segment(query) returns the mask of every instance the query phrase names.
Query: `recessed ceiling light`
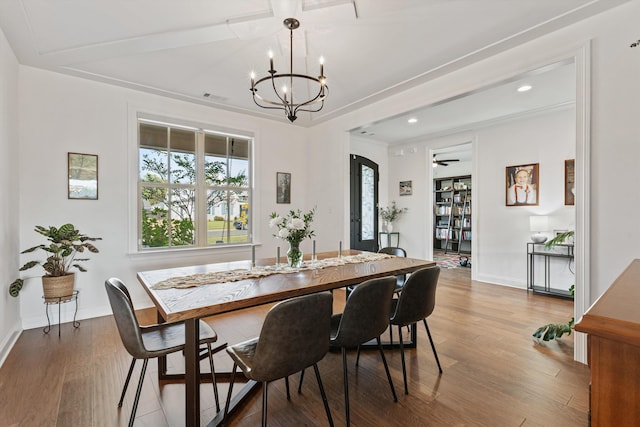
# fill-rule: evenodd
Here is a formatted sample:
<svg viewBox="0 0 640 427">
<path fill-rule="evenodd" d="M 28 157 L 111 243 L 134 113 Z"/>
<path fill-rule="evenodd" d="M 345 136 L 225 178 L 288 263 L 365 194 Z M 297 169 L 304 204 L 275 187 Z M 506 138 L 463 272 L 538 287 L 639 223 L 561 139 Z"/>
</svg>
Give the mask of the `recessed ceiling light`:
<svg viewBox="0 0 640 427">
<path fill-rule="evenodd" d="M 532 89 L 532 86 L 528 84 L 524 84 L 517 88 L 517 91 L 520 92 L 524 92 L 528 91 Z"/>
<path fill-rule="evenodd" d="M 414 117 L 408 119 L 408 123 L 411 124 L 417 123 L 418 119 Z"/>
</svg>

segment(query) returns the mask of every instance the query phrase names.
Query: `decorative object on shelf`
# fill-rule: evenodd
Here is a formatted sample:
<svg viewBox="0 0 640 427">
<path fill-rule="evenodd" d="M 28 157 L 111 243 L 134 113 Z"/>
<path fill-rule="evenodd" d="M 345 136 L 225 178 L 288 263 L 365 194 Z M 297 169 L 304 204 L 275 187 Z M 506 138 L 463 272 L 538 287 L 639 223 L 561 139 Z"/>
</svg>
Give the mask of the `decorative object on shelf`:
<svg viewBox="0 0 640 427">
<path fill-rule="evenodd" d="M 74 153 L 68 152 L 68 199 L 98 200 L 98 155 Z"/>
<path fill-rule="evenodd" d="M 402 196 L 412 195 L 412 181 L 400 181 L 399 186 L 399 195 Z"/>
<path fill-rule="evenodd" d="M 564 204 L 570 206 L 575 205 L 575 159 L 565 160 L 564 193 Z"/>
<path fill-rule="evenodd" d="M 285 216 L 281 216 L 274 212 L 270 216 L 269 228 L 277 228 L 278 230 L 274 237 L 287 241 L 289 244 L 289 249 L 287 253 L 288 266 L 296 268 L 301 267 L 303 259 L 303 253 L 300 247 L 300 242 L 306 238 L 309 238 L 315 235 L 313 230 L 311 230 L 311 225 L 315 212 L 315 208 L 304 214 L 299 209 L 296 211 L 292 210 Z"/>
<path fill-rule="evenodd" d="M 277 184 L 276 199 L 276 203 L 281 204 L 288 204 L 292 201 L 290 200 L 291 192 L 291 173 L 277 172 L 277 178 L 276 180 Z"/>
<path fill-rule="evenodd" d="M 73 290 L 75 274 L 69 270 L 75 268 L 83 273 L 87 270 L 79 262 L 90 260 L 86 258 L 77 258 L 78 255 L 86 250 L 93 253 L 100 252 L 91 242 L 103 239 L 91 237 L 81 233 L 71 224 L 64 224 L 58 228 L 51 226 L 47 228 L 40 226 L 35 227 L 36 232 L 46 237 L 50 243 L 38 245 L 20 252 L 21 254 L 30 253 L 40 249 L 46 252 L 47 259 L 43 262 L 33 260 L 22 266 L 18 271 L 24 271 L 41 264 L 46 273 L 42 278 L 45 301 L 71 295 Z M 11 296 L 17 297 L 24 284 L 24 279 L 19 278 L 10 283 L 9 292 Z"/>
<path fill-rule="evenodd" d="M 385 223 L 386 231 L 390 233 L 393 231 L 393 222 L 397 220 L 403 213 L 407 212 L 408 208 L 398 208 L 395 201 L 392 201 L 391 206 L 385 207 L 380 208 L 379 214 L 382 219 Z"/>
<path fill-rule="evenodd" d="M 539 195 L 539 163 L 534 164 L 511 166 L 506 167 L 506 206 L 538 205 Z"/>
<path fill-rule="evenodd" d="M 532 242 L 537 243 L 543 243 L 547 240 L 547 236 L 541 233 L 548 230 L 548 216 L 537 215 L 539 216 L 530 216 L 530 230 L 534 233 L 531 237 Z"/>
<path fill-rule="evenodd" d="M 268 71 L 269 75 L 256 80 L 255 72 L 251 72 L 251 92 L 255 104 L 262 108 L 269 109 L 280 109 L 284 111 L 285 115 L 292 123 L 296 120 L 298 111 L 317 112 L 323 108 L 325 99 L 328 94 L 324 72 L 324 59 L 320 56 L 320 75 L 316 77 L 293 72 L 293 30 L 299 28 L 300 22 L 294 18 L 288 18 L 283 21 L 284 26 L 290 31 L 290 44 L 289 73 L 279 73 L 274 69 L 273 52 L 269 52 L 270 63 Z M 263 87 L 265 96 L 269 87 L 273 90 L 276 98 L 267 98 L 258 94 L 258 87 L 262 82 L 267 82 Z M 311 97 L 302 101 L 302 91 L 294 92 L 294 87 L 301 88 L 308 88 Z M 311 87 L 317 85 L 316 90 Z"/>
</svg>

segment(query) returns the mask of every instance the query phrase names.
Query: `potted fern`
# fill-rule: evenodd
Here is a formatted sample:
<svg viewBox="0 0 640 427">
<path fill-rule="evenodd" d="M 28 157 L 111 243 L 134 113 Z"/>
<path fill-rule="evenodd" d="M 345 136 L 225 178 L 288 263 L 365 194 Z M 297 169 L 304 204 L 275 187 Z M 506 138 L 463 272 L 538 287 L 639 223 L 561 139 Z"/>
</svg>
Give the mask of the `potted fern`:
<svg viewBox="0 0 640 427">
<path fill-rule="evenodd" d="M 70 270 L 74 268 L 84 273 L 85 269 L 80 263 L 89 259 L 77 257 L 86 251 L 94 253 L 100 252 L 91 242 L 102 239 L 88 236 L 79 232 L 73 224 L 65 224 L 59 227 L 51 226 L 47 228 L 40 226 L 35 227 L 36 232 L 47 238 L 48 243 L 35 246 L 20 252 L 24 254 L 40 250 L 44 251 L 47 258 L 43 261 L 32 260 L 28 262 L 18 270 L 24 271 L 39 265 L 44 269 L 45 275 L 42 276 L 43 292 L 46 301 L 54 301 L 62 297 L 71 296 L 75 281 L 75 274 Z M 18 278 L 9 285 L 10 296 L 17 297 L 24 284 L 24 279 Z"/>
</svg>

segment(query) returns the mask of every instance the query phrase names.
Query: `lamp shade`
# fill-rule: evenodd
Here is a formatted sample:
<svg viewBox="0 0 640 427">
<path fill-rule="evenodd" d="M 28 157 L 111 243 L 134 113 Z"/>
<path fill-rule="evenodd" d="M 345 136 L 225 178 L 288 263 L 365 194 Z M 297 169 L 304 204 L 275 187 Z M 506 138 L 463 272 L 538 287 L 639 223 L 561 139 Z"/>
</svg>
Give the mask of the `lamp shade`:
<svg viewBox="0 0 640 427">
<path fill-rule="evenodd" d="M 530 216 L 530 231 L 536 232 L 547 231 L 548 231 L 548 216 Z"/>
<path fill-rule="evenodd" d="M 530 231 L 535 233 L 530 237 L 534 243 L 544 243 L 548 238 L 544 235 L 540 233 L 548 230 L 548 216 L 530 216 Z"/>
</svg>

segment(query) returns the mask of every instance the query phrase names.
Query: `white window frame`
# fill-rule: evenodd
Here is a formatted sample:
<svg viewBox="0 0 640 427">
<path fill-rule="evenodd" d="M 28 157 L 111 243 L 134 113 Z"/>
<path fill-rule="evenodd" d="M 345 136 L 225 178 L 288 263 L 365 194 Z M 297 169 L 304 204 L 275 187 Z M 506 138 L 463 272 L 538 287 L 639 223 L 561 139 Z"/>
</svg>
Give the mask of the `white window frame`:
<svg viewBox="0 0 640 427">
<path fill-rule="evenodd" d="M 248 216 L 249 220 L 248 241 L 239 243 L 208 244 L 206 222 L 207 218 L 205 196 L 207 189 L 213 188 L 204 182 L 204 134 L 213 134 L 244 139 L 249 141 L 248 154 L 248 186 L 241 188 L 248 193 L 248 204 L 253 207 L 254 157 L 254 137 L 252 132 L 245 132 L 205 123 L 153 114 L 143 113 L 130 107 L 129 111 L 131 119 L 130 136 L 130 146 L 131 154 L 129 168 L 132 183 L 129 187 L 131 206 L 130 211 L 135 211 L 130 215 L 129 228 L 129 253 L 147 254 L 162 252 L 180 252 L 198 250 L 211 250 L 254 245 L 254 234 L 251 229 L 252 217 L 254 209 L 250 209 Z M 140 183 L 139 126 L 140 121 L 165 126 L 193 130 L 201 134 L 196 139 L 196 158 L 198 173 L 196 186 L 195 245 L 144 248 L 141 244 L 141 210 L 142 200 L 140 196 Z"/>
</svg>

